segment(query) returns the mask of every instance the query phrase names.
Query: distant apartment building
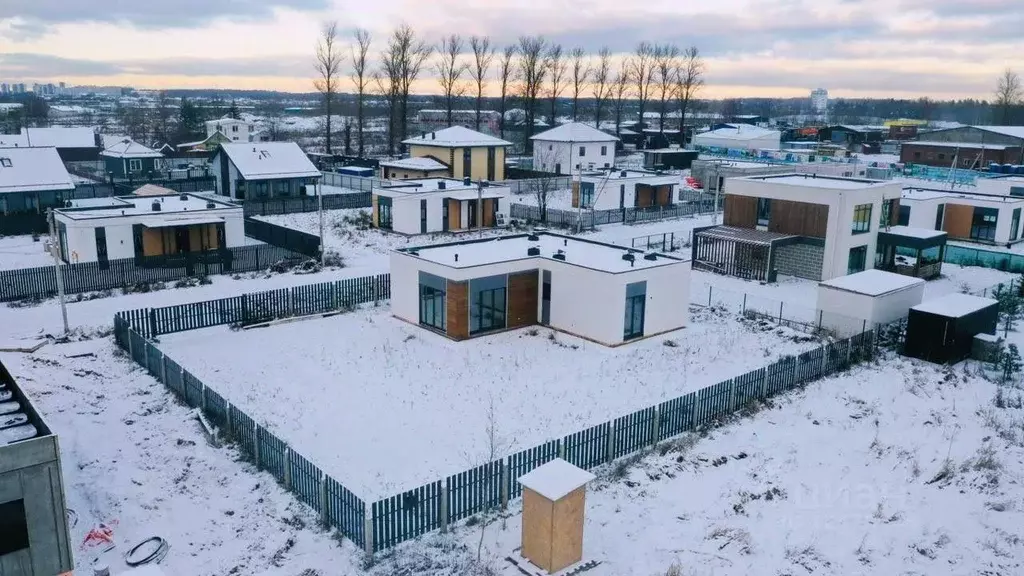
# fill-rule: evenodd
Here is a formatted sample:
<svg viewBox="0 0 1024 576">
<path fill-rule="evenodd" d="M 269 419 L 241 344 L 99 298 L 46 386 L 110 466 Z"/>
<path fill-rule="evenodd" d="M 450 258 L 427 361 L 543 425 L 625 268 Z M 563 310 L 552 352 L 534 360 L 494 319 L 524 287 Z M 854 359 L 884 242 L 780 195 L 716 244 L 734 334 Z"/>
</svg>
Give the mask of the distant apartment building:
<svg viewBox="0 0 1024 576">
<path fill-rule="evenodd" d="M 817 113 L 822 114 L 826 112 L 829 98 L 827 89 L 822 88 L 818 88 L 811 91 L 810 98 L 812 110 Z"/>
<path fill-rule="evenodd" d="M 430 109 L 423 109 L 418 112 L 417 121 L 422 131 L 435 131 L 449 127 L 446 110 Z M 480 131 L 493 135 L 499 132 L 501 115 L 495 110 L 480 110 Z M 476 110 L 453 110 L 451 126 L 460 126 L 476 130 Z"/>
</svg>

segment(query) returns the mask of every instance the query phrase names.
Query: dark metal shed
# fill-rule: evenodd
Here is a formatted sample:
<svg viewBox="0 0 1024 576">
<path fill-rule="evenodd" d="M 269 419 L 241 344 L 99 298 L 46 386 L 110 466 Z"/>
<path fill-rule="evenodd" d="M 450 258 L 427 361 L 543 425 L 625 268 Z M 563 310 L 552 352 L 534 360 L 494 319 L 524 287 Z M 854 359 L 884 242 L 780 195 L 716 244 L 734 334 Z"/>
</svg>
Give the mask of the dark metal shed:
<svg viewBox="0 0 1024 576">
<path fill-rule="evenodd" d="M 956 363 L 970 357 L 974 335 L 995 333 L 998 321 L 998 304 L 996 300 L 963 294 L 952 294 L 927 301 L 910 309 L 903 355 L 937 363 Z"/>
</svg>

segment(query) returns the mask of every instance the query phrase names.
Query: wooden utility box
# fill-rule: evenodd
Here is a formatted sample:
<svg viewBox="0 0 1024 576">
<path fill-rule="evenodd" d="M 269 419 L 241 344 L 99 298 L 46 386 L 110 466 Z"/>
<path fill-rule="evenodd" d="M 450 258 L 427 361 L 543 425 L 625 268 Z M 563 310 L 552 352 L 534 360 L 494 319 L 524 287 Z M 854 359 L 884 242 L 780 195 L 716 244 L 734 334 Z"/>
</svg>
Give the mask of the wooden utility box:
<svg viewBox="0 0 1024 576">
<path fill-rule="evenodd" d="M 594 479 L 594 475 L 561 459 L 554 459 L 518 479 L 523 488 L 522 556 L 534 564 L 550 573 L 554 573 L 583 560 L 583 536 L 586 483 Z"/>
</svg>

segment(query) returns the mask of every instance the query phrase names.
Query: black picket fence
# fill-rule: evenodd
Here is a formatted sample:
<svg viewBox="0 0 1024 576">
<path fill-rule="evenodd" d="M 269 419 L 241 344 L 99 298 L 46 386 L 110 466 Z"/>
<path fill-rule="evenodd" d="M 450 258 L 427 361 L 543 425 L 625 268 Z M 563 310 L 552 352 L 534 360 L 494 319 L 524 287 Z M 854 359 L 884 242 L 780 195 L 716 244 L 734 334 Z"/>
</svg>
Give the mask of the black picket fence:
<svg viewBox="0 0 1024 576">
<path fill-rule="evenodd" d="M 296 197 L 265 199 L 246 199 L 243 206 L 245 216 L 253 216 L 276 215 L 319 211 L 320 206 L 316 196 L 300 196 Z M 370 208 L 372 205 L 371 192 L 355 192 L 357 193 L 331 194 L 323 196 L 323 210 L 345 209 Z"/>
<path fill-rule="evenodd" d="M 244 221 L 244 227 L 245 235 L 269 244 L 283 248 L 314 258 L 320 257 L 321 241 L 319 236 L 247 217 Z"/>
<path fill-rule="evenodd" d="M 174 281 L 189 277 L 262 270 L 281 261 L 296 261 L 305 257 L 290 250 L 270 245 L 254 245 L 208 252 L 111 260 L 104 262 L 92 262 L 61 265 L 65 293 L 70 294 L 113 289 L 132 289 L 143 284 Z M 52 266 L 0 271 L 0 302 L 51 297 L 57 294 L 56 269 Z"/>
<path fill-rule="evenodd" d="M 543 216 L 538 206 L 531 205 L 510 204 L 510 218 L 530 222 L 544 223 L 551 226 L 571 228 L 576 227 L 581 221 L 583 229 L 591 229 L 598 225 L 621 223 L 634 224 L 685 217 L 690 217 L 711 212 L 714 208 L 713 201 L 704 200 L 661 206 L 600 210 L 592 210 L 586 209 L 579 211 L 573 209 L 567 210 L 547 208 Z"/>
</svg>

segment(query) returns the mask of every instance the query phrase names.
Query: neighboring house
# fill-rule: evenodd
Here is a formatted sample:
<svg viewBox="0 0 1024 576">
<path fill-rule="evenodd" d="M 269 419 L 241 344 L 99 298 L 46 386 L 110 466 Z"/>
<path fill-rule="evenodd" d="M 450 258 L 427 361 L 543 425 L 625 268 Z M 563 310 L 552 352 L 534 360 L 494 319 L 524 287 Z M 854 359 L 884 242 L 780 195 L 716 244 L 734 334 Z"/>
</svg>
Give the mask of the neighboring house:
<svg viewBox="0 0 1024 576">
<path fill-rule="evenodd" d="M 255 122 L 242 119 L 233 119 L 229 117 L 225 117 L 220 119 L 207 121 L 205 122 L 206 134 L 208 138 L 217 134 L 222 134 L 232 142 L 244 142 L 259 141 L 257 135 L 259 132 Z"/>
<path fill-rule="evenodd" d="M 322 175 L 295 142 L 274 142 L 270 143 L 231 143 L 221 145 L 211 162 L 211 169 L 217 181 L 217 193 L 235 199 L 263 199 L 298 196 L 306 193 L 305 186 L 318 183 Z"/>
<path fill-rule="evenodd" d="M 60 207 L 75 188 L 74 182 L 61 160 L 56 149 L 52 147 L 42 147 L 22 148 L 0 148 L 0 214 L 29 213 L 43 213 L 47 208 Z"/>
<path fill-rule="evenodd" d="M 693 249 L 694 267 L 753 279 L 774 281 L 776 273 L 821 281 L 874 268 L 877 236 L 880 226 L 893 223 L 898 215 L 901 189 L 898 182 L 795 174 L 731 178 L 724 199 L 724 225 L 695 230 Z"/>
<path fill-rule="evenodd" d="M 1018 156 L 1010 159 L 1003 163 L 1024 164 L 1024 126 L 960 126 L 951 128 L 919 133 L 918 138 L 919 142 L 939 142 L 969 144 L 1003 145 L 1018 149 Z"/>
<path fill-rule="evenodd" d="M 698 152 L 691 150 L 686 150 L 679 148 L 670 148 L 649 149 L 643 151 L 644 159 L 643 164 L 644 168 L 649 170 L 666 169 L 675 169 L 682 170 L 691 168 L 692 164 L 698 157 Z"/>
<path fill-rule="evenodd" d="M 900 149 L 900 162 L 949 168 L 951 167 L 973 169 L 988 168 L 992 163 L 1001 164 L 1012 164 L 1021 162 L 1022 145 L 965 143 L 957 142 L 904 142 Z"/>
<path fill-rule="evenodd" d="M 611 347 L 683 328 L 688 320 L 690 264 L 682 259 L 589 240 L 543 232 L 394 250 L 391 256 L 391 308 L 395 317 L 456 340 L 538 324 Z"/>
<path fill-rule="evenodd" d="M 104 160 L 106 174 L 118 179 L 129 178 L 135 178 L 149 176 L 161 170 L 160 159 L 164 158 L 161 153 L 145 146 L 126 137 L 106 146 L 99 156 Z"/>
<path fill-rule="evenodd" d="M 903 189 L 897 222 L 901 225 L 924 229 L 946 231 L 948 239 L 1007 246 L 1020 242 L 1024 237 L 1024 231 L 1021 227 L 1021 214 L 1024 207 L 1024 197 L 973 193 L 961 190 L 949 191 L 914 188 Z"/>
<path fill-rule="evenodd" d="M 533 144 L 533 170 L 558 174 L 577 174 L 583 171 L 614 167 L 617 137 L 606 133 L 591 126 L 579 122 L 564 124 L 531 137 Z"/>
<path fill-rule="evenodd" d="M 692 140 L 693 148 L 722 148 L 740 150 L 776 150 L 780 149 L 781 135 L 779 131 L 762 128 L 745 124 L 737 124 L 733 126 L 724 127 L 695 135 Z"/>
<path fill-rule="evenodd" d="M 572 207 L 590 208 L 596 210 L 635 208 L 644 208 L 658 206 L 668 206 L 674 203 L 676 187 L 681 184 L 680 176 L 635 170 L 608 170 L 603 172 L 582 174 L 578 188 L 574 188 L 572 196 Z"/>
<path fill-rule="evenodd" d="M 450 177 L 450 168 L 445 164 L 431 157 L 414 157 L 402 159 L 385 161 L 380 161 L 380 178 L 385 179 L 392 179 L 403 180 L 413 178 L 441 178 Z"/>
<path fill-rule="evenodd" d="M 177 194 L 161 196 L 126 196 L 109 198 L 55 211 L 60 252 L 67 263 L 92 262 L 105 263 L 110 260 L 174 255 L 214 251 L 242 246 L 245 242 L 242 206 L 197 195 Z"/>
<path fill-rule="evenodd" d="M 422 130 L 430 131 L 443 129 L 449 126 L 447 110 L 423 109 L 417 113 L 417 123 Z M 499 131 L 501 114 L 493 110 L 480 110 L 480 128 L 487 133 L 496 135 Z M 452 125 L 456 125 L 474 129 L 476 125 L 476 110 L 452 110 Z"/>
<path fill-rule="evenodd" d="M 19 135 L 0 135 L 0 148 L 9 147 L 55 147 L 63 162 L 83 161 L 95 161 L 99 159 L 98 155 L 101 149 L 99 138 L 94 129 L 87 127 L 51 127 L 47 128 L 22 128 Z"/>
<path fill-rule="evenodd" d="M 847 149 L 852 149 L 857 146 L 865 144 L 877 144 L 888 137 L 888 128 L 884 126 L 854 125 L 834 125 L 825 127 L 819 129 L 819 140 L 827 141 Z"/>
<path fill-rule="evenodd" d="M 70 539 L 68 524 L 69 513 L 66 502 L 58 437 L 47 425 L 4 365 L 0 361 L 0 573 L 7 575 L 46 576 L 71 573 L 76 542 Z"/>
<path fill-rule="evenodd" d="M 178 144 L 176 147 L 177 151 L 184 153 L 207 152 L 213 153 L 221 144 L 233 142 L 228 136 L 221 132 L 215 132 L 203 140 Z"/>
<path fill-rule="evenodd" d="M 468 178 L 461 180 L 437 178 L 433 179 L 410 180 L 387 187 L 373 189 L 372 204 L 372 223 L 374 227 L 409 235 L 438 232 L 447 232 L 501 226 L 507 221 L 510 207 L 510 189 L 505 186 L 490 186 L 487 181 L 473 183 Z"/>
<path fill-rule="evenodd" d="M 402 143 L 408 147 L 409 155 L 415 158 L 431 158 L 450 167 L 450 177 L 459 179 L 468 177 L 474 180 L 501 181 L 505 179 L 505 149 L 513 144 L 504 140 L 460 126 L 454 126 L 433 132 L 425 133 L 417 137 L 406 139 Z"/>
</svg>

